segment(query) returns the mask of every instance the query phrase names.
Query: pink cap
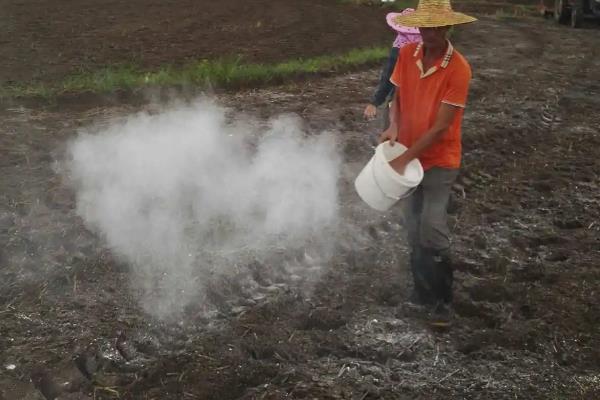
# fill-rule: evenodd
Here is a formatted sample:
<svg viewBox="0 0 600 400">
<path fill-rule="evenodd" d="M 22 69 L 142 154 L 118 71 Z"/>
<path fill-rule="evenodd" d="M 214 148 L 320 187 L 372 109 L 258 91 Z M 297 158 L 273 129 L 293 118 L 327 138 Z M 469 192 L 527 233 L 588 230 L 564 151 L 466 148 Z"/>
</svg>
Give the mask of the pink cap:
<svg viewBox="0 0 600 400">
<path fill-rule="evenodd" d="M 417 42 L 421 41 L 420 33 L 418 28 L 407 27 L 400 25 L 395 22 L 395 18 L 400 15 L 404 15 L 409 14 L 415 11 L 415 10 L 411 8 L 407 8 L 399 13 L 392 12 L 386 15 L 386 20 L 389 26 L 397 32 L 398 34 L 393 44 L 393 47 L 401 48 L 403 46 L 409 43 Z"/>
<path fill-rule="evenodd" d="M 416 10 L 409 8 L 405 8 L 402 12 L 398 13 L 394 12 L 388 13 L 386 16 L 386 20 L 388 25 L 397 32 L 401 33 L 412 34 L 419 34 L 418 28 L 407 27 L 400 25 L 395 22 L 395 19 L 397 16 L 410 14 Z"/>
</svg>

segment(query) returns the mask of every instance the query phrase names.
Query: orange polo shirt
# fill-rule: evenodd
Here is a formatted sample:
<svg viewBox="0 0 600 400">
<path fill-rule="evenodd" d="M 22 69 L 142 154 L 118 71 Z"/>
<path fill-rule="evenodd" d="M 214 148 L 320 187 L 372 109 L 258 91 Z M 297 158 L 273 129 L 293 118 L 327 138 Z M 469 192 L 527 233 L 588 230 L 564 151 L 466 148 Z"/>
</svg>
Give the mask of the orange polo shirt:
<svg viewBox="0 0 600 400">
<path fill-rule="evenodd" d="M 425 170 L 435 167 L 450 168 L 459 168 L 461 160 L 461 124 L 471 77 L 471 68 L 463 56 L 448 42 L 447 50 L 444 56 L 440 59 L 427 71 L 423 71 L 423 44 L 415 43 L 404 46 L 400 51 L 397 63 L 390 79 L 393 84 L 397 87 L 395 96 L 399 106 L 399 142 L 410 148 L 433 125 L 441 103 L 446 103 L 460 108 L 448 131 L 443 135 L 420 155 L 419 159 Z"/>
</svg>

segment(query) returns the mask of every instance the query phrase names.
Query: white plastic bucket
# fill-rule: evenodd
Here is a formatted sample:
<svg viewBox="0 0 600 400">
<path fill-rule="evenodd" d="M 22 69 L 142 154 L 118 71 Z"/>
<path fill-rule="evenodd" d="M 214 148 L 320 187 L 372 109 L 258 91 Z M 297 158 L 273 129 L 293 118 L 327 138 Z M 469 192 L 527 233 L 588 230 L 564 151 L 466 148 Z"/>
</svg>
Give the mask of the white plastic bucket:
<svg viewBox="0 0 600 400">
<path fill-rule="evenodd" d="M 403 174 L 398 174 L 391 166 L 389 162 L 399 156 L 408 149 L 400 143 L 396 143 L 392 146 L 386 141 L 378 145 L 374 155 L 362 170 L 355 180 L 355 189 L 362 200 L 372 208 L 379 211 L 386 211 L 398 201 L 409 196 L 420 183 L 422 181 L 424 172 L 421 164 L 417 158 L 408 163 Z"/>
</svg>

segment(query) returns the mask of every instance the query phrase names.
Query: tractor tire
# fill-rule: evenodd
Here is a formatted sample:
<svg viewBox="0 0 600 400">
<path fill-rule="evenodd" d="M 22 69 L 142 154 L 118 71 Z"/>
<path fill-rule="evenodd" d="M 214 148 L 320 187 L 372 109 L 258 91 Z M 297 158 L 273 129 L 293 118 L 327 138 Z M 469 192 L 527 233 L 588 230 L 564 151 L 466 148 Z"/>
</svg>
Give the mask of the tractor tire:
<svg viewBox="0 0 600 400">
<path fill-rule="evenodd" d="M 571 15 L 570 10 L 566 7 L 565 2 L 567 0 L 554 0 L 554 17 L 555 21 L 561 24 L 566 24 L 569 22 Z"/>
</svg>

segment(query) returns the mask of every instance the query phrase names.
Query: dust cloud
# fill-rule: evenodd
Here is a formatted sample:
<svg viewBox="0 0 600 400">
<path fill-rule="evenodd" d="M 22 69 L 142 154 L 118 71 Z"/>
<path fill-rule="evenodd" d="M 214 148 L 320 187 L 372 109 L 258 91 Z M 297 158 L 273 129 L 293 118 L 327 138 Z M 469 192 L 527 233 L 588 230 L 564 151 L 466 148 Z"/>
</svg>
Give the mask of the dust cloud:
<svg viewBox="0 0 600 400">
<path fill-rule="evenodd" d="M 264 259 L 274 252 L 314 249 L 312 253 L 325 258 L 333 243 L 332 232 L 338 224 L 339 215 L 337 182 L 341 160 L 332 134 L 327 132 L 311 135 L 303 131 L 301 119 L 293 116 L 280 116 L 264 123 L 240 116 L 208 99 L 202 99 L 190 104 L 173 105 L 157 114 L 140 113 L 113 122 L 102 128 L 89 128 L 81 131 L 68 146 L 66 168 L 70 182 L 77 196 L 77 211 L 87 226 L 101 237 L 112 251 L 131 266 L 133 287 L 137 291 L 145 310 L 161 318 L 171 315 L 198 297 L 208 276 L 259 259 Z"/>
</svg>

